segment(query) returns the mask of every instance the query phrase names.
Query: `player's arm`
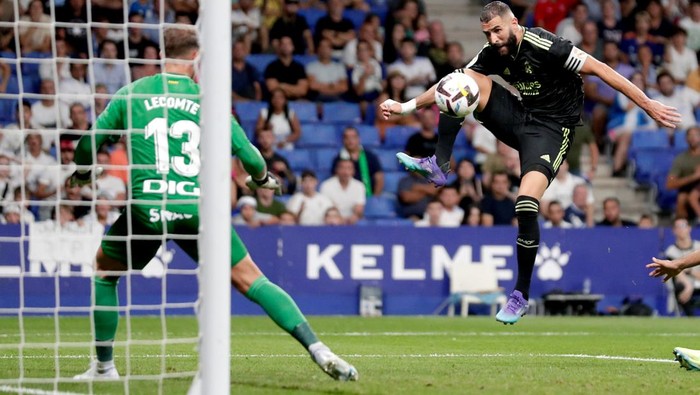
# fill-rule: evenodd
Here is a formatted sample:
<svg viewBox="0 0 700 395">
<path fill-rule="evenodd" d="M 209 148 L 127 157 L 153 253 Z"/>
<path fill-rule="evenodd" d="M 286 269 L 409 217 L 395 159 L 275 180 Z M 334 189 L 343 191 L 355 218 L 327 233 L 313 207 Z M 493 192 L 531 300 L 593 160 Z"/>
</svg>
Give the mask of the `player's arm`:
<svg viewBox="0 0 700 395">
<path fill-rule="evenodd" d="M 280 190 L 281 185 L 275 176 L 268 171 L 264 159 L 258 149 L 251 144 L 241 127 L 234 118 L 231 118 L 231 138 L 232 154 L 237 156 L 241 162 L 245 170 L 249 175 L 246 181 L 246 185 L 251 189 L 261 188 L 272 189 L 276 191 Z"/>
<path fill-rule="evenodd" d="M 676 109 L 651 99 L 631 82 L 604 63 L 599 61 L 591 56 L 586 56 L 579 73 L 586 74 L 596 75 L 609 85 L 626 96 L 641 108 L 645 110 L 657 123 L 663 126 L 673 128 L 681 121 L 680 115 Z M 575 48 L 575 51 L 584 52 Z"/>
<path fill-rule="evenodd" d="M 646 265 L 647 268 L 653 269 L 648 275 L 652 277 L 660 277 L 664 276 L 663 280 L 664 282 L 680 274 L 682 271 L 695 266 L 700 265 L 700 250 L 696 250 L 689 254 L 679 258 L 671 260 L 665 260 L 654 257 L 652 258 L 652 262 Z"/>
</svg>

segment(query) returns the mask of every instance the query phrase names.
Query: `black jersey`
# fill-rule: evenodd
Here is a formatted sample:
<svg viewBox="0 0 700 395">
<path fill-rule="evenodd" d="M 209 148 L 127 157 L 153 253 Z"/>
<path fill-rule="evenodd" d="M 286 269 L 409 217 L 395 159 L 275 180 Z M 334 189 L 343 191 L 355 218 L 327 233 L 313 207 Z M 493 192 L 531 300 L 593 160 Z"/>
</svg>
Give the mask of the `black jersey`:
<svg viewBox="0 0 700 395">
<path fill-rule="evenodd" d="M 499 75 L 519 91 L 525 108 L 534 116 L 548 118 L 566 126 L 574 126 L 580 122 L 583 105 L 583 82 L 579 74 L 587 55 L 576 47 L 569 41 L 540 28 L 524 28 L 524 34 L 515 56 L 501 56 L 497 49 L 487 44 L 481 51 L 466 67 L 485 75 Z"/>
</svg>

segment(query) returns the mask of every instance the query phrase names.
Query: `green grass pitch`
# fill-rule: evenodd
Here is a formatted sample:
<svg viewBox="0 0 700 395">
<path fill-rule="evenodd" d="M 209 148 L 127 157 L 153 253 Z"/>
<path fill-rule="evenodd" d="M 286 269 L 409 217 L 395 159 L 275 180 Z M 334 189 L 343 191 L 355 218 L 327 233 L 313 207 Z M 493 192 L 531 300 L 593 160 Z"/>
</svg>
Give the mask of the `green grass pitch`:
<svg viewBox="0 0 700 395">
<path fill-rule="evenodd" d="M 298 344 L 265 317 L 234 317 L 232 323 L 231 392 L 237 394 L 472 394 L 648 394 L 697 393 L 700 372 L 682 371 L 672 359 L 673 346 L 700 348 L 700 321 L 691 319 L 593 317 L 526 317 L 515 326 L 502 326 L 491 318 L 403 317 L 364 318 L 354 317 L 310 317 L 310 321 L 324 342 L 356 366 L 360 373 L 360 382 L 341 383 L 333 381 L 317 368 Z M 31 381 L 55 377 L 69 378 L 87 368 L 90 349 L 82 343 L 89 339 L 89 319 L 80 317 L 54 318 L 34 317 L 23 319 L 25 341 L 23 375 L 27 380 L 19 384 L 20 365 L 18 361 L 19 323 L 16 318 L 0 318 L 0 392 L 18 393 L 23 389 L 48 394 L 55 387 Z M 132 356 L 127 366 L 124 344 L 117 347 L 116 364 L 123 377 L 129 368 L 134 380 L 89 384 L 61 381 L 56 390 L 66 393 L 120 393 L 143 394 L 164 393 L 169 395 L 186 393 L 191 377 L 173 377 L 162 381 L 140 380 L 137 376 L 164 373 L 171 375 L 196 370 L 196 347 L 189 340 L 196 336 L 196 320 L 191 317 L 168 317 L 165 327 L 158 317 L 135 317 L 127 327 L 125 319 L 121 319 L 118 338 L 124 340 L 129 329 L 135 341 L 159 340 L 164 332 L 175 344 L 130 344 L 129 351 Z M 59 332 L 62 346 L 54 346 Z"/>
</svg>

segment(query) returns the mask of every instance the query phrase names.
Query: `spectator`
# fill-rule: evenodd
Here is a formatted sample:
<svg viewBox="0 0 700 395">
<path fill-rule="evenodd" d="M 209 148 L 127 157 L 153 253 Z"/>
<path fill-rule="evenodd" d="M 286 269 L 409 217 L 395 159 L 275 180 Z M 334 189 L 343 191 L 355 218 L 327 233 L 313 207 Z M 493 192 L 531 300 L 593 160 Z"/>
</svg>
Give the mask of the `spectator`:
<svg viewBox="0 0 700 395">
<path fill-rule="evenodd" d="M 412 39 L 406 38 L 402 40 L 398 59 L 388 67 L 388 72 L 397 71 L 406 77 L 408 86 L 406 90 L 406 95 L 410 97 L 415 97 L 427 90 L 431 83 L 436 80 L 436 74 L 433 66 L 427 58 L 421 57 L 416 57 L 416 44 Z"/>
<path fill-rule="evenodd" d="M 688 146 L 687 150 L 678 154 L 674 160 L 666 181 L 666 189 L 678 189 L 676 205 L 676 218 L 689 218 L 688 213 L 689 197 L 691 192 L 700 184 L 700 127 L 694 126 L 687 130 L 686 135 L 686 139 Z"/>
<path fill-rule="evenodd" d="M 275 151 L 275 137 L 272 130 L 264 128 L 257 132 L 256 142 L 258 148 L 266 163 L 267 168 L 277 176 L 278 176 L 282 183 L 282 194 L 294 194 L 296 187 L 296 177 L 290 169 L 289 163 L 285 158 Z"/>
<path fill-rule="evenodd" d="M 256 68 L 246 61 L 248 54 L 247 45 L 241 39 L 234 42 L 232 53 L 232 99 L 235 101 L 242 101 L 253 100 L 258 101 L 262 100 L 262 89 L 260 83 L 260 76 Z"/>
<path fill-rule="evenodd" d="M 418 114 L 418 116 L 420 123 L 420 130 L 409 137 L 406 143 L 404 150 L 409 156 L 418 157 L 429 157 L 435 152 L 435 148 L 437 144 L 438 136 L 436 132 L 436 113 L 430 108 L 421 110 Z"/>
<path fill-rule="evenodd" d="M 42 80 L 40 87 L 41 99 L 33 104 L 31 108 L 32 117 L 31 120 L 31 125 L 33 129 L 53 129 L 60 125 L 62 127 L 66 127 L 70 125 L 69 114 L 68 107 L 60 104 L 55 100 L 56 94 L 54 80 Z M 60 116 L 57 120 L 56 116 L 57 112 Z"/>
<path fill-rule="evenodd" d="M 371 58 L 381 63 L 383 59 L 382 43 L 378 38 L 374 26 L 370 20 L 365 20 L 360 27 L 357 37 L 349 41 L 344 47 L 342 56 L 343 62 L 347 68 L 353 68 L 358 62 L 358 54 L 359 50 L 358 46 L 361 41 L 365 41 L 371 50 Z"/>
<path fill-rule="evenodd" d="M 482 215 L 480 208 L 478 204 L 472 204 L 465 210 L 465 214 L 463 224 L 464 226 L 477 227 L 482 225 L 481 221 Z"/>
<path fill-rule="evenodd" d="M 651 35 L 656 37 L 660 42 L 667 43 L 674 31 L 674 24 L 665 16 L 663 7 L 660 0 L 649 0 L 647 3 L 646 10 L 650 17 L 650 29 L 649 31 Z"/>
<path fill-rule="evenodd" d="M 663 71 L 658 74 L 657 79 L 660 94 L 655 99 L 664 104 L 676 108 L 681 116 L 681 122 L 677 125 L 677 129 L 683 130 L 695 126 L 697 123 L 694 113 L 695 109 L 700 105 L 700 93 L 684 86 L 676 86 L 675 79 L 668 73 Z"/>
<path fill-rule="evenodd" d="M 695 1 L 691 1 L 687 15 L 680 19 L 678 25 L 686 30 L 688 34 L 688 39 L 687 46 L 692 50 L 696 52 L 700 51 L 700 2 Z"/>
<path fill-rule="evenodd" d="M 435 227 L 444 226 L 441 222 L 443 211 L 443 207 L 442 203 L 438 200 L 431 200 L 427 205 L 425 212 L 422 218 L 413 224 L 417 227 Z"/>
<path fill-rule="evenodd" d="M 41 80 L 55 80 L 54 66 L 58 72 L 58 79 L 59 81 L 65 78 L 69 78 L 70 74 L 68 58 L 70 58 L 70 54 L 67 47 L 66 41 L 62 38 L 56 37 L 55 42 L 55 49 L 56 51 L 52 62 L 44 62 L 39 65 L 39 75 Z"/>
<path fill-rule="evenodd" d="M 90 58 L 96 58 L 101 55 L 102 44 L 107 40 L 112 41 L 116 44 L 117 52 L 116 58 L 124 60 L 124 41 L 123 43 L 124 36 L 122 28 L 116 29 L 109 28 L 103 25 L 102 25 L 92 27 L 92 46 L 93 56 Z M 109 17 L 103 17 L 96 22 L 107 25 L 111 23 Z"/>
<path fill-rule="evenodd" d="M 92 17 L 93 22 L 101 20 L 103 18 L 110 18 L 111 23 L 117 23 L 122 24 L 124 21 L 123 17 L 124 7 L 124 2 L 119 0 L 90 0 Z"/>
<path fill-rule="evenodd" d="M 484 165 L 489 157 L 497 154 L 498 142 L 494 135 L 474 118 L 473 113 L 465 119 L 465 124 L 471 129 L 471 144 L 476 151 L 476 154 L 474 160 L 478 172 L 483 173 L 484 169 Z"/>
<path fill-rule="evenodd" d="M 261 13 L 259 7 L 255 5 L 255 0 L 239 0 L 237 6 L 232 9 L 231 17 L 232 27 L 232 37 L 234 41 L 241 41 L 246 44 L 246 49 L 250 49 L 255 42 L 259 51 L 262 47 L 260 44 Z"/>
<path fill-rule="evenodd" d="M 148 45 L 144 47 L 144 64 L 134 64 L 131 70 L 131 78 L 133 82 L 141 78 L 159 74 L 161 71 L 158 48 L 153 45 Z"/>
<path fill-rule="evenodd" d="M 39 0 L 34 0 L 29 3 L 27 14 L 20 18 L 20 22 L 25 22 L 28 24 L 21 24 L 19 29 L 21 52 L 24 54 L 32 52 L 40 52 L 44 53 L 51 52 L 51 44 L 52 30 L 50 25 L 52 21 L 50 16 L 44 13 L 44 8 L 43 1 Z M 47 24 L 42 26 L 38 24 Z"/>
<path fill-rule="evenodd" d="M 129 15 L 127 50 L 128 58 L 131 59 L 145 59 L 145 50 L 147 46 L 152 46 L 159 48 L 158 44 L 145 36 L 142 28 L 135 25 L 144 23 L 144 17 L 138 13 L 133 13 Z M 133 63 L 129 66 L 134 67 L 140 65 L 137 63 Z"/>
<path fill-rule="evenodd" d="M 383 81 L 381 64 L 373 57 L 373 49 L 369 42 L 362 40 L 357 43 L 357 63 L 353 65 L 351 75 L 354 93 L 359 101 L 363 118 L 367 118 L 369 104 L 373 102 L 378 97 L 382 90 Z"/>
<path fill-rule="evenodd" d="M 193 24 L 197 22 L 199 9 L 200 8 L 198 0 L 169 0 L 169 5 L 175 13 L 176 17 L 176 23 L 185 23 L 186 20 L 188 24 Z"/>
<path fill-rule="evenodd" d="M 301 175 L 301 190 L 293 195 L 287 203 L 287 210 L 296 216 L 300 225 L 322 225 L 328 210 L 333 207 L 333 202 L 326 196 L 317 192 L 318 181 L 315 173 L 311 170 L 304 170 Z"/>
<path fill-rule="evenodd" d="M 336 162 L 335 175 L 322 183 L 320 189 L 321 194 L 327 196 L 339 210 L 345 223 L 350 225 L 355 223 L 363 217 L 365 203 L 366 201 L 366 192 L 364 184 L 354 178 L 354 166 L 352 161 L 348 159 L 341 159 Z"/>
<path fill-rule="evenodd" d="M 380 94 L 375 103 L 382 103 L 389 98 L 399 102 L 403 102 L 410 99 L 406 94 L 407 82 L 406 78 L 399 71 L 389 72 L 386 81 L 386 89 Z M 388 120 L 384 120 L 379 106 L 377 104 L 376 109 L 377 112 L 375 125 L 377 126 L 381 139 L 384 140 L 386 128 L 393 126 L 406 125 L 416 125 L 418 122 L 414 114 L 403 116 L 394 115 L 390 116 Z"/>
<path fill-rule="evenodd" d="M 465 212 L 460 206 L 459 208 L 460 197 L 457 189 L 451 186 L 444 186 L 438 194 L 438 199 L 441 203 L 443 207 L 440 219 L 440 223 L 442 226 L 453 227 L 457 227 L 461 225 L 464 218 Z"/>
<path fill-rule="evenodd" d="M 27 210 L 21 207 L 19 204 L 14 203 L 6 206 L 2 212 L 0 216 L 0 224 L 26 224 L 34 222 L 34 216 Z"/>
<path fill-rule="evenodd" d="M 71 219 L 75 221 L 79 220 L 83 221 L 84 217 L 90 218 L 92 214 L 92 199 L 83 197 L 80 186 L 74 185 L 70 185 L 68 181 L 64 185 L 60 201 L 62 206 L 66 206 L 70 207 L 73 218 Z"/>
<path fill-rule="evenodd" d="M 653 54 L 651 48 L 646 44 L 639 46 L 637 50 L 637 60 L 636 70 L 642 74 L 645 80 L 648 91 L 654 94 L 657 90 L 657 85 L 656 81 L 657 77 L 657 66 L 653 62 Z"/>
<path fill-rule="evenodd" d="M 617 44 L 621 42 L 623 33 L 621 23 L 617 16 L 616 3 L 614 0 L 603 0 L 601 6 L 602 15 L 600 20 L 597 22 L 598 32 L 601 39 L 605 42 L 613 42 Z"/>
<path fill-rule="evenodd" d="M 664 69 L 670 73 L 678 84 L 684 84 L 690 73 L 698 68 L 698 60 L 695 52 L 687 47 L 687 32 L 682 27 L 676 27 L 670 39 L 670 44 L 666 48 Z"/>
<path fill-rule="evenodd" d="M 549 202 L 547 213 L 548 220 L 542 225 L 544 229 L 556 228 L 560 228 L 564 229 L 573 228 L 572 224 L 564 219 L 565 217 L 565 212 L 560 201 L 554 200 Z"/>
<path fill-rule="evenodd" d="M 293 149 L 295 143 L 301 135 L 301 128 L 299 120 L 294 110 L 290 109 L 288 104 L 287 97 L 282 89 L 277 88 L 272 91 L 268 108 L 261 109 L 256 126 L 256 131 L 260 131 L 264 129 L 271 130 L 275 138 L 275 144 L 278 149 Z"/>
<path fill-rule="evenodd" d="M 297 225 L 297 221 L 295 215 L 287 211 L 284 211 L 280 216 L 278 225 L 283 226 L 290 226 Z"/>
<path fill-rule="evenodd" d="M 391 64 L 398 60 L 399 54 L 399 50 L 404 39 L 408 38 L 407 32 L 405 27 L 401 24 L 395 24 L 391 30 L 391 35 L 389 40 L 384 42 L 383 51 L 383 60 L 385 64 Z"/>
<path fill-rule="evenodd" d="M 108 93 L 113 94 L 120 88 L 128 83 L 127 69 L 123 61 L 117 59 L 117 44 L 111 40 L 104 40 L 100 46 L 100 58 L 95 60 L 93 64 L 94 82 L 98 84 L 104 84 L 108 89 Z"/>
<path fill-rule="evenodd" d="M 576 127 L 573 140 L 567 158 L 569 165 L 569 170 L 572 174 L 583 177 L 588 181 L 592 181 L 595 176 L 599 162 L 600 154 L 598 146 L 595 137 L 589 124 L 585 122 Z M 587 147 L 590 160 L 590 166 L 587 173 L 584 174 L 581 163 L 583 147 Z"/>
<path fill-rule="evenodd" d="M 496 152 L 488 156 L 486 160 L 481 166 L 482 174 L 482 179 L 485 195 L 491 191 L 493 175 L 498 172 L 504 172 L 508 175 L 510 182 L 508 189 L 511 198 L 514 202 L 516 198 L 516 193 L 519 186 L 521 170 L 518 152 L 513 148 L 507 145 L 501 141 L 497 141 L 496 146 Z"/>
<path fill-rule="evenodd" d="M 652 215 L 652 214 L 647 213 L 643 213 L 640 217 L 639 221 L 638 222 L 638 228 L 641 229 L 652 229 L 655 227 L 654 223 L 654 219 Z"/>
<path fill-rule="evenodd" d="M 464 68 L 466 64 L 464 60 L 464 50 L 461 44 L 455 41 L 447 42 L 447 62 L 443 67 L 443 71 L 436 71 L 438 80 L 458 69 Z"/>
<path fill-rule="evenodd" d="M 269 64 L 265 70 L 264 75 L 266 88 L 268 93 L 272 93 L 276 89 L 281 89 L 290 100 L 294 100 L 306 97 L 309 87 L 309 82 L 303 66 L 298 62 L 293 59 L 294 44 L 289 36 L 282 36 L 277 47 L 277 59 Z"/>
<path fill-rule="evenodd" d="M 95 202 L 95 207 L 94 211 L 90 213 L 89 220 L 94 223 L 98 223 L 105 227 L 108 227 L 114 224 L 114 223 L 120 214 L 118 210 L 114 209 L 110 202 L 108 198 L 104 196 L 98 196 Z"/>
<path fill-rule="evenodd" d="M 558 201 L 564 208 L 569 207 L 572 203 L 574 189 L 577 185 L 586 183 L 585 179 L 579 176 L 574 175 L 569 172 L 568 162 L 565 159 L 560 166 L 557 175 L 551 182 L 549 186 L 543 195 L 540 207 L 547 209 L 550 201 Z M 592 193 L 589 193 L 587 200 L 587 204 L 591 205 L 594 204 L 594 197 Z"/>
<path fill-rule="evenodd" d="M 77 140 L 89 131 L 92 127 L 89 121 L 85 107 L 80 103 L 77 102 L 70 105 L 69 110 L 71 125 L 68 132 L 60 134 L 62 139 Z M 72 133 L 69 131 L 75 131 L 78 133 Z"/>
<path fill-rule="evenodd" d="M 378 196 L 381 195 L 384 189 L 384 174 L 378 157 L 372 152 L 367 150 L 361 145 L 359 133 L 355 127 L 349 126 L 343 130 L 343 146 L 338 155 L 334 158 L 332 166 L 335 170 L 338 161 L 343 160 L 351 160 L 354 166 L 354 178 L 362 182 L 365 188 L 368 197 L 372 195 Z"/>
<path fill-rule="evenodd" d="M 682 272 L 673 279 L 673 283 L 674 293 L 679 307 L 686 316 L 695 316 L 694 309 L 698 302 L 698 296 L 700 296 L 700 271 L 696 268 L 692 268 Z M 672 230 L 674 237 L 674 243 L 666 248 L 664 252 L 665 259 L 674 260 L 682 257 L 700 248 L 700 241 L 693 240 L 691 233 L 691 227 L 687 220 L 682 218 L 676 218 L 673 222 Z"/>
<path fill-rule="evenodd" d="M 581 43 L 584 25 L 589 19 L 588 6 L 584 3 L 578 3 L 573 5 L 570 11 L 570 17 L 564 19 L 557 25 L 555 33 L 560 36 L 570 41 L 577 46 Z"/>
<path fill-rule="evenodd" d="M 480 179 L 477 178 L 475 168 L 472 162 L 465 158 L 459 161 L 456 168 L 457 179 L 449 185 L 457 190 L 460 198 L 459 205 L 465 212 L 468 212 L 467 208 L 475 203 L 479 203 L 483 197 L 483 187 Z"/>
<path fill-rule="evenodd" d="M 323 224 L 329 226 L 340 226 L 345 224 L 342 216 L 341 215 L 339 210 L 335 207 L 331 207 L 326 210 L 324 217 L 324 221 Z"/>
<path fill-rule="evenodd" d="M 96 119 L 106 108 L 108 104 L 111 97 L 107 90 L 106 86 L 102 84 L 96 84 L 95 87 L 94 104 L 93 108 L 94 112 L 94 118 L 91 119 Z"/>
<path fill-rule="evenodd" d="M 70 177 L 76 169 L 76 165 L 74 161 L 75 155 L 75 147 L 73 141 L 67 140 L 60 140 L 59 146 L 60 170 L 60 175 L 58 181 L 60 185 L 63 185 L 66 179 Z"/>
<path fill-rule="evenodd" d="M 589 203 L 589 197 L 591 193 L 587 184 L 579 184 L 574 187 L 572 195 L 572 203 L 566 208 L 564 217 L 566 221 L 570 222 L 575 228 L 593 227 L 594 223 L 594 216 L 593 218 L 594 209 L 593 205 Z"/>
<path fill-rule="evenodd" d="M 308 91 L 309 99 L 324 102 L 338 101 L 348 94 L 348 87 L 347 74 L 343 65 L 339 62 L 333 60 L 331 56 L 332 52 L 331 41 L 325 38 L 318 43 L 317 49 L 318 59 L 307 65 L 305 70 L 308 77 L 309 93 Z"/>
<path fill-rule="evenodd" d="M 338 58 L 342 56 L 342 51 L 346 44 L 355 38 L 355 28 L 352 22 L 348 19 L 343 17 L 344 7 L 343 0 L 327 0 L 327 15 L 319 19 L 315 27 L 315 40 L 316 44 L 320 43 L 323 38 L 329 40 L 333 51 L 333 56 Z"/>
<path fill-rule="evenodd" d="M 0 214 L 2 214 L 4 207 L 14 201 L 14 192 L 16 189 L 21 187 L 22 180 L 20 170 L 13 165 L 10 157 L 0 152 Z"/>
<path fill-rule="evenodd" d="M 442 21 L 438 20 L 433 20 L 428 25 L 430 41 L 425 51 L 435 70 L 436 74 L 436 79 L 439 79 L 455 70 L 448 62 L 448 53 L 449 45 Z M 419 53 L 423 52 L 419 47 Z"/>
<path fill-rule="evenodd" d="M 279 220 L 279 218 L 283 213 L 287 211 L 284 203 L 280 202 L 279 200 L 275 199 L 275 191 L 268 189 L 262 188 L 258 188 L 255 192 L 255 196 L 257 204 L 257 211 L 261 213 L 268 214 L 273 216 Z"/>
<path fill-rule="evenodd" d="M 603 213 L 604 217 L 602 221 L 601 221 L 596 224 L 597 226 L 620 227 L 637 227 L 637 224 L 631 221 L 627 220 L 621 218 L 620 211 L 620 202 L 618 198 L 614 197 L 609 197 L 603 200 Z"/>
<path fill-rule="evenodd" d="M 595 22 L 587 19 L 583 24 L 581 32 L 581 39 L 579 47 L 599 61 L 604 61 L 603 50 L 603 40 L 599 37 L 598 28 Z"/>
<path fill-rule="evenodd" d="M 72 23 L 71 28 L 65 27 L 58 27 L 56 30 L 56 38 L 65 39 L 70 46 L 79 56 L 83 56 L 87 58 L 88 53 L 88 49 L 87 14 L 86 0 L 76 0 L 74 1 L 67 1 L 60 7 L 56 9 L 56 21 Z"/>
<path fill-rule="evenodd" d="M 59 84 L 59 97 L 60 101 L 63 105 L 68 106 L 76 102 L 80 103 L 85 107 L 90 107 L 92 100 L 92 91 L 90 85 L 86 80 L 87 70 L 87 64 L 79 63 L 71 63 L 70 68 L 71 77 L 60 81 Z"/>
<path fill-rule="evenodd" d="M 299 0 L 284 0 L 283 14 L 274 22 L 269 34 L 270 41 L 273 51 L 278 52 L 284 37 L 289 37 L 292 43 L 292 50 L 294 54 L 312 54 L 315 52 L 312 34 L 308 24 L 305 18 L 298 14 L 299 4 Z"/>
<path fill-rule="evenodd" d="M 397 194 L 399 205 L 399 213 L 402 217 L 411 219 L 415 221 L 423 217 L 428 205 L 431 200 L 435 199 L 438 191 L 432 184 L 423 177 L 417 175 L 413 172 L 410 172 L 399 181 Z"/>
<path fill-rule="evenodd" d="M 615 99 L 611 113 L 618 114 L 609 123 L 609 134 L 610 138 L 615 144 L 613 156 L 613 176 L 618 177 L 624 176 L 627 165 L 628 149 L 630 145 L 633 133 L 640 132 L 644 132 L 653 133 L 657 131 L 658 127 L 654 120 L 644 111 L 622 94 L 617 93 Z M 643 75 L 639 72 L 636 72 L 631 76 L 630 81 L 646 94 L 648 93 Z"/>
<path fill-rule="evenodd" d="M 28 100 L 25 99 L 18 103 L 15 112 L 15 119 L 20 123 L 16 123 L 5 125 L 0 131 L 0 153 L 8 154 L 12 155 L 13 159 L 17 159 L 21 157 L 21 150 L 23 142 L 23 130 L 31 129 L 31 117 L 32 119 L 31 105 Z"/>
<path fill-rule="evenodd" d="M 490 193 L 486 194 L 479 205 L 482 212 L 481 222 L 483 226 L 506 225 L 514 226 L 516 222 L 515 211 L 515 202 L 512 198 L 510 192 L 510 181 L 507 173 L 502 171 L 492 174 L 491 189 Z"/>
<path fill-rule="evenodd" d="M 41 202 L 47 202 L 56 198 L 56 194 L 59 182 L 58 164 L 55 159 L 42 150 L 42 136 L 37 133 L 33 133 L 26 136 L 26 147 L 24 160 L 24 164 L 26 189 L 30 200 Z M 46 220 L 52 217 L 53 205 L 40 205 L 38 213 L 38 220 Z"/>
<path fill-rule="evenodd" d="M 111 174 L 107 171 L 103 171 L 95 180 L 96 188 L 96 192 L 94 195 L 91 193 L 87 196 L 100 196 L 107 198 L 112 203 L 111 207 L 119 207 L 124 206 L 127 198 L 127 192 L 126 185 L 123 180 Z M 96 155 L 96 161 L 98 165 L 103 166 L 103 168 L 109 167 L 111 163 L 111 157 L 108 151 L 104 150 L 99 150 Z"/>
<path fill-rule="evenodd" d="M 253 228 L 277 222 L 271 214 L 264 214 L 257 211 L 257 204 L 256 199 L 251 196 L 241 196 L 237 203 L 237 208 L 239 209 L 239 213 L 232 218 L 232 225 L 246 225 Z"/>
<path fill-rule="evenodd" d="M 619 2 L 619 9 L 620 25 L 623 35 L 623 39 L 626 33 L 634 31 L 635 27 L 636 16 L 640 11 L 637 6 L 637 0 L 625 0 Z"/>
<path fill-rule="evenodd" d="M 652 52 L 653 56 L 653 63 L 657 65 L 661 64 L 664 51 L 663 40 L 656 36 L 651 35 L 650 30 L 651 19 L 649 15 L 646 11 L 641 11 L 635 15 L 635 27 L 634 31 L 625 33 L 621 42 L 620 47 L 624 55 L 632 65 L 638 65 L 638 59 L 637 54 L 640 46 L 644 45 L 648 45 Z"/>
</svg>

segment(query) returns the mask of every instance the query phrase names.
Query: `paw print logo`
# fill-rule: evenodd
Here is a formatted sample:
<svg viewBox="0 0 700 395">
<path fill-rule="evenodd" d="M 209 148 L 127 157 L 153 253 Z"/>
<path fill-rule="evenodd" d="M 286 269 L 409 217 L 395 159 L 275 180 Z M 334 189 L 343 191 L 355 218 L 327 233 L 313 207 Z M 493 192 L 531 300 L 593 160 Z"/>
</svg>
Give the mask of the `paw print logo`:
<svg viewBox="0 0 700 395">
<path fill-rule="evenodd" d="M 550 248 L 544 243 L 540 245 L 539 251 L 536 257 L 535 266 L 538 268 L 537 275 L 540 280 L 547 280 L 556 281 L 562 278 L 563 272 L 562 267 L 568 264 L 571 252 L 562 252 L 559 243 Z"/>
<path fill-rule="evenodd" d="M 141 274 L 146 278 L 162 278 L 165 274 L 165 269 L 170 262 L 172 262 L 174 254 L 174 250 L 169 250 L 161 246 L 156 253 L 156 254 L 142 270 Z"/>
</svg>

